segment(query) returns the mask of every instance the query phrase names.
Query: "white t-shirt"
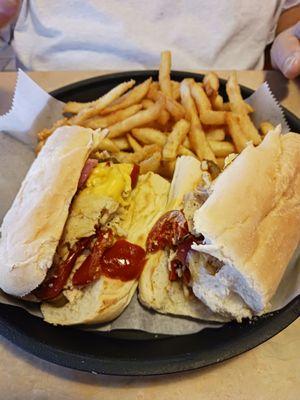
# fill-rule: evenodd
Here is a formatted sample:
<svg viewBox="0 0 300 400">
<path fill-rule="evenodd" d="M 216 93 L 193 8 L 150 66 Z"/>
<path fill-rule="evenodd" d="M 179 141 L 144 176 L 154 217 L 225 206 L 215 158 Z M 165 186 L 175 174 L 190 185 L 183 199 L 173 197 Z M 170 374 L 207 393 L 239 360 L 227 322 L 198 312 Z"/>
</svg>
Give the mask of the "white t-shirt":
<svg viewBox="0 0 300 400">
<path fill-rule="evenodd" d="M 116 69 L 136 69 L 157 67 L 159 63 L 160 51 L 167 49 L 173 52 L 173 69 L 195 69 L 199 68 L 230 69 L 261 69 L 264 61 L 264 47 L 272 42 L 278 18 L 283 10 L 300 3 L 296 0 L 74 0 L 23 0 L 21 11 L 15 27 L 12 44 L 18 58 L 19 65 L 26 69 L 35 70 Z"/>
</svg>

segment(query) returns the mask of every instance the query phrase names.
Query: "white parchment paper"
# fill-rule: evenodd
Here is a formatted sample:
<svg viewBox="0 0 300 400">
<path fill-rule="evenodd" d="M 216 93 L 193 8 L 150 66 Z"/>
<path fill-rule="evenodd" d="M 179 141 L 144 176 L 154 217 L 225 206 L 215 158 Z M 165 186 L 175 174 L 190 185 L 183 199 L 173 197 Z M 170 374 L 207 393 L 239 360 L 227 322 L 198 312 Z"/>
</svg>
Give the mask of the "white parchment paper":
<svg viewBox="0 0 300 400">
<path fill-rule="evenodd" d="M 19 70 L 12 106 L 8 113 L 0 117 L 0 223 L 12 203 L 21 183 L 35 156 L 33 148 L 36 143 L 36 135 L 41 129 L 49 127 L 62 116 L 63 103 L 55 99 L 43 90 L 22 71 Z M 144 308 L 138 301 L 136 294 L 126 310 L 113 322 L 101 326 L 79 327 L 79 329 L 87 329 L 103 331 L 118 329 L 133 329 L 160 334 L 188 334 L 197 332 L 207 327 L 217 328 L 223 325 L 216 323 L 212 323 L 186 318 L 163 315 Z M 270 90 L 268 84 L 264 83 L 247 100 L 256 110 L 251 116 L 257 127 L 261 121 L 268 120 L 275 125 L 281 123 L 284 133 L 288 132 L 289 128 L 279 105 Z M 272 301 L 271 311 L 281 309 L 300 293 L 300 253 L 299 248 L 290 263 L 279 287 Z M 25 302 L 7 295 L 0 291 L 0 303 L 8 304 L 26 309 L 29 313 L 41 317 L 38 305 Z"/>
</svg>

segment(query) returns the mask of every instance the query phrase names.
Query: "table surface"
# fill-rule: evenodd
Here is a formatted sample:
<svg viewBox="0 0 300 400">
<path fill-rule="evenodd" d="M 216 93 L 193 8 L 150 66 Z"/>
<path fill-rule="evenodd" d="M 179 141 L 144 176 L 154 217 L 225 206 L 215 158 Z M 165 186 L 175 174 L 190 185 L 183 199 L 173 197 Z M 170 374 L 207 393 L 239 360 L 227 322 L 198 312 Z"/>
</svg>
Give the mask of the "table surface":
<svg viewBox="0 0 300 400">
<path fill-rule="evenodd" d="M 253 350 L 218 365 L 204 368 L 197 371 L 163 376 L 139 378 L 135 377 L 113 377 L 96 375 L 75 371 L 46 362 L 19 349 L 4 338 L 0 338 L 0 399 L 31 399 L 44 400 L 53 399 L 57 400 L 98 399 L 102 398 L 106 400 L 119 398 L 123 400 L 132 399 L 146 400 L 179 399 L 202 399 L 209 400 L 217 398 L 235 400 L 271 400 L 276 399 L 295 400 L 299 398 L 300 386 L 300 320 L 298 319 L 281 333 Z M 240 84 L 256 89 L 263 81 L 267 80 L 276 98 L 287 108 L 300 118 L 300 80 L 288 81 L 277 72 L 271 71 L 239 71 L 238 76 Z M 33 72 L 29 75 L 48 92 L 69 83 L 104 74 L 106 71 L 56 72 Z M 0 73 L 0 113 L 8 111 L 15 86 L 16 74 L 12 72 Z M 229 71 L 219 71 L 219 76 L 224 78 L 228 76 Z"/>
</svg>

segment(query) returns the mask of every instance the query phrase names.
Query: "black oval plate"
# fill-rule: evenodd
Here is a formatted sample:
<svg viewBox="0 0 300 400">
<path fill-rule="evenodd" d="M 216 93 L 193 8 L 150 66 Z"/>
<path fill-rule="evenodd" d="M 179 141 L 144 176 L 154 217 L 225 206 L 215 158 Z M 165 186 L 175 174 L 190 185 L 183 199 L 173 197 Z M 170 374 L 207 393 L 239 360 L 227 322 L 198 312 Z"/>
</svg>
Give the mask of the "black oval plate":
<svg viewBox="0 0 300 400">
<path fill-rule="evenodd" d="M 195 369 L 217 363 L 242 353 L 264 342 L 291 324 L 300 315 L 300 296 L 281 310 L 254 320 L 250 322 L 246 321 L 240 324 L 233 322 L 225 325 L 219 329 L 206 329 L 196 334 L 179 336 L 159 336 L 137 331 L 116 331 L 109 333 L 89 332 L 70 327 L 54 327 L 31 315 L 19 308 L 0 304 L 0 333 L 8 339 L 23 349 L 41 358 L 54 363 L 71 368 L 96 373 L 119 375 L 147 375 L 171 373 Z M 63 101 L 75 100 L 80 101 L 92 101 L 126 79 L 135 79 L 138 83 L 150 76 L 157 80 L 157 71 L 133 71 L 97 77 L 66 86 L 51 93 L 55 97 Z M 285 115 L 292 130 L 300 133 L 300 121 L 296 116 L 284 109 Z M 204 77 L 198 74 L 177 71 L 172 73 L 172 79 L 179 81 L 186 77 L 190 77 L 200 80 Z M 242 86 L 242 95 L 247 98 L 253 91 Z M 221 81 L 221 93 L 226 99 L 225 86 L 225 81 Z"/>
</svg>

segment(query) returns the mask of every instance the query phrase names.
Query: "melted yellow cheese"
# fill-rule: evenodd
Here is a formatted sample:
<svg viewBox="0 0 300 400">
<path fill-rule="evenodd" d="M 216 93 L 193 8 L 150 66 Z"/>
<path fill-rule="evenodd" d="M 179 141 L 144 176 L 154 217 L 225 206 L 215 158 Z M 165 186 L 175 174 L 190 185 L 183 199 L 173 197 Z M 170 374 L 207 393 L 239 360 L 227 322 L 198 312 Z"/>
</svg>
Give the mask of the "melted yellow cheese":
<svg viewBox="0 0 300 400">
<path fill-rule="evenodd" d="M 99 224 L 105 224 L 110 217 L 120 209 L 120 205 L 127 208 L 130 201 L 130 195 L 132 191 L 131 186 L 131 179 L 130 175 L 132 170 L 132 164 L 114 164 L 108 165 L 104 162 L 96 166 L 89 177 L 84 188 L 78 192 L 73 200 L 69 215 L 64 230 L 64 242 L 69 242 L 72 246 L 80 237 L 91 236 L 95 231 L 95 226 Z"/>
<path fill-rule="evenodd" d="M 88 194 L 97 197 L 102 196 L 110 197 L 122 205 L 128 204 L 128 200 L 131 190 L 131 179 L 130 175 L 132 170 L 132 164 L 114 164 L 108 165 L 105 163 L 101 163 L 96 167 L 95 167 L 88 179 L 86 183 L 86 188 L 82 190 Z"/>
</svg>

